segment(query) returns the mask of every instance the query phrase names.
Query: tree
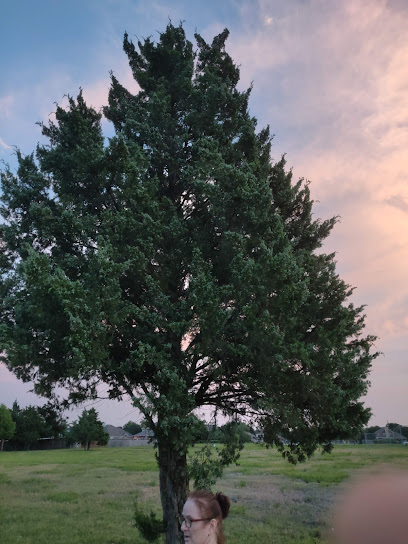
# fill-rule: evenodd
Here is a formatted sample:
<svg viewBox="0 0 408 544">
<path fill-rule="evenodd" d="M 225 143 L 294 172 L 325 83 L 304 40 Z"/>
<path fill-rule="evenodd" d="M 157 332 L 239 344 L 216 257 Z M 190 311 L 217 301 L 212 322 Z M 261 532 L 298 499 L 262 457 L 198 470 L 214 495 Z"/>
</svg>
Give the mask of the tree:
<svg viewBox="0 0 408 544">
<path fill-rule="evenodd" d="M 3 450 L 4 441 L 10 439 L 14 435 L 15 429 L 15 423 L 12 418 L 10 411 L 4 404 L 0 404 L 0 451 L 4 451 Z"/>
<path fill-rule="evenodd" d="M 193 441 L 196 442 L 204 442 L 208 441 L 210 434 L 206 424 L 205 421 L 201 420 L 202 419 L 197 418 L 195 422 L 194 427 L 195 435 Z"/>
<path fill-rule="evenodd" d="M 142 431 L 142 427 L 139 424 L 132 421 L 128 421 L 123 427 L 124 430 L 129 433 L 133 435 L 135 435 L 141 432 Z"/>
<path fill-rule="evenodd" d="M 125 89 L 113 74 L 108 106 L 102 112 L 114 125 L 115 134 L 105 146 L 100 123 L 102 114 L 87 106 L 81 92 L 76 99 L 70 97 L 67 109 L 56 107 L 56 121 L 41 127 L 50 144 L 37 147 L 36 155 L 19 156 L 17 176 L 8 169 L 2 174 L 1 280 L 0 334 L 6 365 L 24 380 L 35 379 L 37 393 L 51 397 L 56 386 L 68 387 L 70 403 L 98 396 L 98 385 L 105 382 L 110 398 L 130 397 L 153 431 L 157 442 L 161 497 L 168 544 L 180 541 L 177 517 L 185 500 L 189 484 L 187 452 L 196 435 L 197 419 L 191 411 L 206 404 L 227 413 L 252 417 L 265 431 L 265 439 L 276 446 L 293 462 L 311 455 L 319 444 L 328 452 L 333 438 L 352 435 L 369 420 L 369 410 L 358 400 L 366 390 L 374 337 L 363 336 L 364 310 L 346 302 L 352 291 L 336 274 L 334 256 L 317 252 L 336 220 L 313 220 L 309 188 L 302 180 L 294 184 L 283 160 L 273 165 L 270 158 L 271 138 L 268 127 L 259 131 L 247 108 L 251 90 L 238 91 L 239 70 L 225 50 L 227 29 L 208 44 L 198 34 L 196 53 L 181 27 L 170 24 L 155 43 L 149 38 L 135 46 L 125 33 L 124 48 L 140 90 L 135 96 Z"/>
<path fill-rule="evenodd" d="M 46 435 L 55 439 L 62 438 L 65 436 L 67 429 L 67 421 L 62 415 L 60 407 L 58 405 L 49 403 L 37 408 L 38 412 L 43 418 L 48 431 Z"/>
<path fill-rule="evenodd" d="M 235 421 L 231 421 L 222 426 L 221 430 L 223 434 L 223 441 L 228 442 L 232 437 L 236 437 L 241 445 L 248 442 L 251 442 L 251 438 L 249 434 L 250 431 L 248 426 L 244 423 Z"/>
<path fill-rule="evenodd" d="M 50 429 L 47 425 L 43 417 L 39 412 L 38 408 L 34 406 L 29 406 L 25 408 L 21 409 L 16 400 L 12 407 L 11 414 L 12 418 L 15 423 L 15 434 L 9 441 L 9 446 L 15 449 L 30 449 L 35 446 L 40 438 L 50 438 Z"/>
<path fill-rule="evenodd" d="M 91 407 L 90 411 L 84 410 L 76 423 L 74 423 L 70 429 L 69 434 L 70 439 L 76 442 L 79 442 L 84 449 L 90 450 L 91 444 L 92 442 L 96 442 L 100 445 L 106 445 L 109 439 L 109 435 L 104 431 L 102 422 L 98 419 L 98 415 L 95 409 Z"/>
<path fill-rule="evenodd" d="M 366 434 L 373 434 L 381 428 L 378 426 L 371 426 L 366 428 L 365 427 L 364 432 Z"/>
</svg>

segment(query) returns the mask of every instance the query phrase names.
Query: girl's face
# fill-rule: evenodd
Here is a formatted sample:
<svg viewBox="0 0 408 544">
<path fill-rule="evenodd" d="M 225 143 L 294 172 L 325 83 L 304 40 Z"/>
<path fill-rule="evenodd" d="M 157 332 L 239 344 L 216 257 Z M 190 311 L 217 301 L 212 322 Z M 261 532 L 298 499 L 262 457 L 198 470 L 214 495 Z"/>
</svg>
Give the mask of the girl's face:
<svg viewBox="0 0 408 544">
<path fill-rule="evenodd" d="M 189 528 L 184 521 L 181 527 L 182 531 L 183 531 L 185 544 L 216 544 L 216 531 L 217 521 L 214 519 L 210 520 L 193 521 Z M 200 511 L 195 501 L 189 498 L 184 505 L 182 514 L 184 518 L 192 520 L 197 519 L 201 520 L 204 517 Z"/>
</svg>

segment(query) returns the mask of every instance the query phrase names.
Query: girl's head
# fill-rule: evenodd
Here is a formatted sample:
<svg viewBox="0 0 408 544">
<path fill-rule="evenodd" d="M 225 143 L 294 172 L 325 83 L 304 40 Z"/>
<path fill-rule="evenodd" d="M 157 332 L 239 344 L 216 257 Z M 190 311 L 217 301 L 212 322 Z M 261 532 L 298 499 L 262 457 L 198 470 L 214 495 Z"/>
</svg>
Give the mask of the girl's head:
<svg viewBox="0 0 408 544">
<path fill-rule="evenodd" d="M 190 493 L 184 506 L 182 516 L 183 522 L 181 526 L 186 544 L 224 544 L 225 540 L 222 521 L 228 516 L 230 505 L 230 501 L 228 497 L 221 493 L 214 495 L 211 491 L 199 490 Z"/>
</svg>

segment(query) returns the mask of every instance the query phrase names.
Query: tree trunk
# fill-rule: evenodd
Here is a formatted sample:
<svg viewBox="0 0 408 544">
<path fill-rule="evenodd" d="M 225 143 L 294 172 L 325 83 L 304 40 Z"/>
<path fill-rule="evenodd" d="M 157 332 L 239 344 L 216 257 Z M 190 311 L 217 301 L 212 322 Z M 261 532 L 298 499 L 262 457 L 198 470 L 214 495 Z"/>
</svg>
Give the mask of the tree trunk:
<svg viewBox="0 0 408 544">
<path fill-rule="evenodd" d="M 177 517 L 181 512 L 187 497 L 189 480 L 187 469 L 187 459 L 185 454 L 181 455 L 176 451 L 167 446 L 159 444 L 158 460 L 159 468 L 160 490 L 163 513 L 163 518 L 166 528 L 166 544 L 177 544 L 183 541 L 182 534 Z"/>
<path fill-rule="evenodd" d="M 4 451 L 3 450 L 4 439 L 1 439 L 0 442 L 1 446 L 0 444 L 0 451 Z"/>
</svg>

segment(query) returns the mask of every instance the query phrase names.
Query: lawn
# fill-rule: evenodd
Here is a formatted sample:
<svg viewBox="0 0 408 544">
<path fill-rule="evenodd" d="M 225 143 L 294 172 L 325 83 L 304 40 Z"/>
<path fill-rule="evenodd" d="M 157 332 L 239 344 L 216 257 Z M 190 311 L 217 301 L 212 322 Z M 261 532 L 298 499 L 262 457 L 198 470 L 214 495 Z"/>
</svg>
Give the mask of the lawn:
<svg viewBox="0 0 408 544">
<path fill-rule="evenodd" d="M 136 448 L 101 448 L 89 451 L 65 450 L 22 452 L 1 452 L 0 457 L 0 523 L 2 544 L 140 544 L 144 543 L 132 521 L 135 500 L 147 512 L 153 510 L 160 514 L 158 474 L 153 448 L 140 446 Z M 240 465 L 230 467 L 215 487 L 229 495 L 232 501 L 231 513 L 225 524 L 230 544 L 313 544 L 326 542 L 331 529 L 330 512 L 334 502 L 341 492 L 343 484 L 349 477 L 368 470 L 380 471 L 385 465 L 408 469 L 408 446 L 337 446 L 331 455 L 317 454 L 306 463 L 293 467 L 283 460 L 277 452 L 257 445 L 248 445 L 242 453 Z"/>
</svg>

